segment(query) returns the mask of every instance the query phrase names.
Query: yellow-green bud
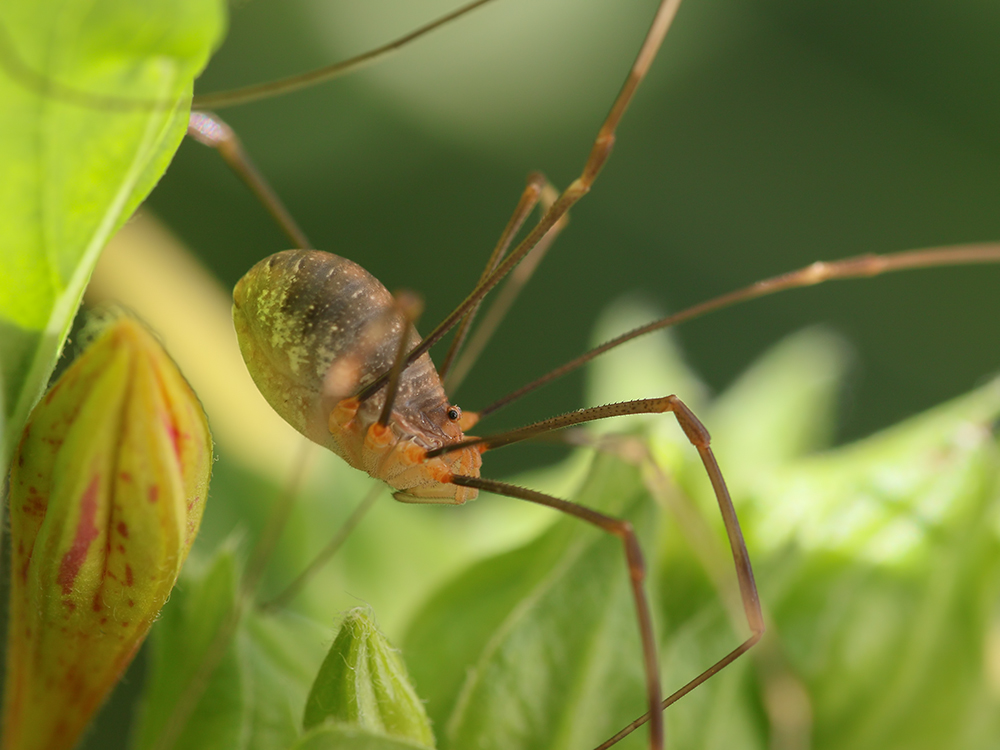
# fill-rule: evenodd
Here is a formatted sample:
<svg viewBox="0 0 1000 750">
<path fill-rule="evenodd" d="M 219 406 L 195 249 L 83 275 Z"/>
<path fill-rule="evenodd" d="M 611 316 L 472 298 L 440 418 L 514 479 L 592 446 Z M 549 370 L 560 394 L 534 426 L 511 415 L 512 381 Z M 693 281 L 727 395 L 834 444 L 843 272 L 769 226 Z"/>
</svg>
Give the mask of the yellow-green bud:
<svg viewBox="0 0 1000 750">
<path fill-rule="evenodd" d="M 328 721 L 357 726 L 379 734 L 408 739 L 426 747 L 434 747 L 434 738 L 424 706 L 411 685 L 404 665 L 398 653 L 378 629 L 369 611 L 358 607 L 348 613 L 311 689 L 306 705 L 303 725 L 306 730 Z"/>
<path fill-rule="evenodd" d="M 155 338 L 138 322 L 122 316 L 110 323 L 59 379 L 33 411 L 13 461 L 9 492 L 12 558 L 7 658 L 2 731 L 2 750 L 52 750 L 71 748 L 138 648 L 171 591 L 198 528 L 206 496 L 212 460 L 212 445 L 204 412 L 194 393 Z"/>
</svg>

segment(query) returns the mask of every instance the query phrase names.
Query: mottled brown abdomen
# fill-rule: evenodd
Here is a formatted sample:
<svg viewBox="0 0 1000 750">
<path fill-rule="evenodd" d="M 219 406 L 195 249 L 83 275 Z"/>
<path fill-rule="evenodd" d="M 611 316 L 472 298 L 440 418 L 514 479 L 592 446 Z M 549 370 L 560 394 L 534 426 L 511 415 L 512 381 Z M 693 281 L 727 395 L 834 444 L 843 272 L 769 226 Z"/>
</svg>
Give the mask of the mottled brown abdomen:
<svg viewBox="0 0 1000 750">
<path fill-rule="evenodd" d="M 339 401 L 355 394 L 391 367 L 403 324 L 389 291 L 374 277 L 354 262 L 333 254 L 310 250 L 293 250 L 274 254 L 255 265 L 239 282 L 234 291 L 234 321 L 242 353 L 256 385 L 274 409 L 303 435 L 337 453 L 356 466 L 370 472 L 328 427 L 328 417 Z M 423 355 L 405 370 L 391 419 L 395 430 L 428 450 L 461 438 L 461 434 L 447 417 L 448 402 L 429 355 Z M 363 427 L 376 421 L 384 401 L 384 389 L 361 405 L 357 419 Z M 421 340 L 415 328 L 409 327 L 408 335 L 411 348 Z"/>
</svg>

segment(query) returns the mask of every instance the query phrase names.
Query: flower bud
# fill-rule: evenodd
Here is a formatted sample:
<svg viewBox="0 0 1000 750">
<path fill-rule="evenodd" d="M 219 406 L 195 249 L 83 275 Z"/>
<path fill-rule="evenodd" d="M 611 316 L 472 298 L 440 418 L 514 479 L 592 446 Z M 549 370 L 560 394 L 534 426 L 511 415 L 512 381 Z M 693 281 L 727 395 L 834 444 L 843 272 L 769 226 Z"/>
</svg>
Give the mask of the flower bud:
<svg viewBox="0 0 1000 750">
<path fill-rule="evenodd" d="M 124 316 L 113 320 L 65 372 L 33 411 L 13 461 L 10 484 L 11 569 L 10 610 L 2 734 L 2 750 L 51 750 L 71 748 L 140 645 L 171 590 L 199 526 L 212 464 L 212 446 L 205 415 L 196 397 L 163 348 L 141 324 Z"/>
<path fill-rule="evenodd" d="M 328 721 L 357 726 L 379 734 L 408 739 L 424 746 L 434 747 L 434 739 L 424 707 L 410 683 L 405 667 L 400 657 L 377 627 L 369 611 L 358 607 L 348 613 L 313 685 L 307 700 L 303 725 L 306 730 Z"/>
</svg>

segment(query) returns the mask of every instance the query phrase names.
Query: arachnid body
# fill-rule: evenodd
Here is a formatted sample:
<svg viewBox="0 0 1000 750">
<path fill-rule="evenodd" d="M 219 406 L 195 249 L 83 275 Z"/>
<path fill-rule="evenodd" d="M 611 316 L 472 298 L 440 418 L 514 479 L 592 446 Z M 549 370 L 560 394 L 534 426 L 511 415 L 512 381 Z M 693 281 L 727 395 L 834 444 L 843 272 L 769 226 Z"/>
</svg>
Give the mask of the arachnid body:
<svg viewBox="0 0 1000 750">
<path fill-rule="evenodd" d="M 303 435 L 341 456 L 347 463 L 391 485 L 398 500 L 446 500 L 458 503 L 477 497 L 477 490 L 440 483 L 436 478 L 452 472 L 477 476 L 481 461 L 478 449 L 471 448 L 448 455 L 448 464 L 441 458 L 424 461 L 423 453 L 463 439 L 460 413 L 447 399 L 429 354 L 421 355 L 401 376 L 392 419 L 385 431 L 372 430 L 385 404 L 384 391 L 362 402 L 350 397 L 390 369 L 405 325 L 407 346 L 412 348 L 421 342 L 415 328 L 401 318 L 386 287 L 357 264 L 333 254 L 316 251 L 288 251 L 268 257 L 248 272 L 234 290 L 234 321 L 243 354 L 254 380 L 273 408 Z"/>
</svg>

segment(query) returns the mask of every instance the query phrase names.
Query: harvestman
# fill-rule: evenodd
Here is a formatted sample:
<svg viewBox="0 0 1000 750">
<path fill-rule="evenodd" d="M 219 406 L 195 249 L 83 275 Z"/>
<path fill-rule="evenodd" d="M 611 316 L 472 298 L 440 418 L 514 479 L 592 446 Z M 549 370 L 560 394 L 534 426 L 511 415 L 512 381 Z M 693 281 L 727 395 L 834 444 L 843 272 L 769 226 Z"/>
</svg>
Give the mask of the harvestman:
<svg viewBox="0 0 1000 750">
<path fill-rule="evenodd" d="M 401 502 L 462 504 L 484 490 L 561 510 L 621 539 L 631 581 L 643 651 L 649 711 L 598 748 L 608 748 L 648 720 L 651 749 L 659 750 L 664 744 L 663 710 L 739 657 L 759 640 L 765 628 L 751 565 L 725 481 L 711 449 L 708 430 L 674 394 L 583 409 L 506 432 L 479 437 L 465 435 L 478 421 L 513 401 L 631 339 L 729 305 L 785 289 L 912 268 L 951 264 L 987 263 L 1000 261 L 1000 246 L 973 245 L 864 256 L 810 266 L 760 282 L 632 330 L 584 354 L 477 412 L 463 412 L 449 402 L 442 379 L 452 391 L 525 278 L 513 279 L 483 325 L 488 333 L 473 340 L 457 361 L 472 320 L 486 294 L 520 263 L 532 270 L 565 223 L 569 209 L 588 192 L 611 151 L 618 124 L 653 61 L 681 0 L 663 0 L 624 84 L 599 132 L 580 176 L 560 195 L 538 173 L 532 176 L 481 277 L 469 296 L 422 341 L 413 325 L 419 313 L 419 302 L 408 295 L 392 296 L 380 282 L 350 260 L 313 250 L 290 250 L 266 258 L 247 273 L 234 290 L 234 319 L 246 363 L 257 385 L 274 409 L 300 432 L 391 487 Z M 748 638 L 713 665 L 664 700 L 661 694 L 656 647 L 643 581 L 646 572 L 636 535 L 630 523 L 543 493 L 480 477 L 481 455 L 486 451 L 568 427 L 616 415 L 672 412 L 689 441 L 699 453 L 714 490 L 726 528 L 750 634 Z M 220 151 L 299 248 L 310 248 L 310 242 L 243 152 L 238 140 L 225 124 L 210 114 L 194 112 L 188 134 Z M 384 47 L 343 64 L 292 79 L 194 101 L 197 106 L 219 106 L 266 97 L 353 69 L 488 1 L 479 0 Z M 427 351 L 454 327 L 459 328 L 439 371 L 433 366 Z M 544 215 L 513 250 L 508 249 L 528 216 L 540 204 Z"/>
</svg>

